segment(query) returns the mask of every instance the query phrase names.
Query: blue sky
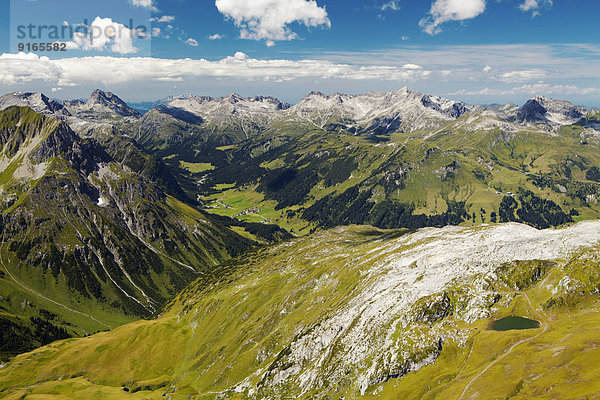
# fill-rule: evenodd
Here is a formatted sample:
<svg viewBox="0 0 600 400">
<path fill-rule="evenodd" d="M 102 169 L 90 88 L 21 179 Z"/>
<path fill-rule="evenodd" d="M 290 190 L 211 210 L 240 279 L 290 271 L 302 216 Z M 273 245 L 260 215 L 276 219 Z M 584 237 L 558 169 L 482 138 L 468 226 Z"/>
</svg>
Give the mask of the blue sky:
<svg viewBox="0 0 600 400">
<path fill-rule="evenodd" d="M 56 98 L 84 98 L 96 87 L 110 90 L 131 101 L 151 100 L 181 94 L 225 95 L 229 93 L 273 95 L 293 103 L 310 91 L 359 93 L 371 90 L 394 90 L 405 86 L 425 92 L 473 103 L 511 102 L 520 103 L 537 94 L 567 99 L 580 104 L 600 106 L 600 2 L 593 0 L 205 0 L 107 0 L 100 2 L 65 0 L 12 0 L 1 4 L 0 17 L 0 91 L 43 91 Z M 35 29 L 45 25 L 80 30 L 76 36 L 39 38 L 20 35 L 31 24 Z M 64 41 L 65 52 L 18 51 L 18 44 Z"/>
</svg>

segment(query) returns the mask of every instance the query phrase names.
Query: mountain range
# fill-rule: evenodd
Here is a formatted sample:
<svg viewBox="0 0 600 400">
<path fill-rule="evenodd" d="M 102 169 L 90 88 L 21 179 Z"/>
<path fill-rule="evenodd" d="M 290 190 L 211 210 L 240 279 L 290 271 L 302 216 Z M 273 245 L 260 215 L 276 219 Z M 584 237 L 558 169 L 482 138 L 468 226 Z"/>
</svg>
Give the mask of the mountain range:
<svg viewBox="0 0 600 400">
<path fill-rule="evenodd" d="M 203 271 L 258 244 L 251 235 L 241 236 L 219 219 L 212 218 L 182 202 L 185 196 L 165 165 L 154 156 L 148 154 L 130 139 L 117 135 L 82 139 L 65 122 L 36 113 L 29 107 L 11 106 L 0 112 L 2 154 L 0 161 L 1 222 L 3 245 L 1 251 L 3 289 L 0 305 L 7 314 L 2 316 L 3 352 L 28 350 L 38 340 L 30 332 L 38 326 L 32 321 L 43 320 L 47 326 L 40 328 L 66 335 L 81 335 L 108 328 L 142 317 L 149 317 L 168 299 Z"/>
<path fill-rule="evenodd" d="M 294 106 L 271 97 L 230 95 L 222 98 L 187 96 L 164 99 L 141 113 L 114 94 L 96 89 L 87 100 L 56 101 L 40 93 L 12 93 L 0 97 L 0 333 L 1 337 L 0 362 L 0 398 L 23 398 L 53 394 L 75 398 L 155 396 L 173 398 L 435 398 L 471 398 L 499 379 L 493 397 L 556 398 L 571 390 L 583 398 L 600 390 L 589 378 L 597 372 L 594 363 L 598 275 L 600 172 L 600 112 L 540 95 L 521 105 L 471 105 L 403 88 L 393 92 L 371 92 L 359 95 L 310 93 Z M 488 329 L 490 321 L 515 314 L 537 321 L 537 329 L 504 333 Z M 547 389 L 554 378 L 547 370 L 570 377 Z"/>
</svg>

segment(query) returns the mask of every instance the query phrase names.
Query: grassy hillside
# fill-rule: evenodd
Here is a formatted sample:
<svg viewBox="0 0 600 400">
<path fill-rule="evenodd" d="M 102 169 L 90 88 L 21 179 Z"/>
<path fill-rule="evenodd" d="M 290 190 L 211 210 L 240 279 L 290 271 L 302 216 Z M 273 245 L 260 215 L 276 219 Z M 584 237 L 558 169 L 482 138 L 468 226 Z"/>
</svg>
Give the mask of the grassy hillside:
<svg viewBox="0 0 600 400">
<path fill-rule="evenodd" d="M 250 221 L 269 221 L 296 232 L 306 233 L 319 226 L 333 226 L 351 223 L 371 224 L 384 228 L 435 226 L 459 223 L 465 226 L 500 221 L 501 202 L 507 197 L 516 199 L 515 220 L 541 227 L 561 225 L 565 222 L 597 218 L 599 213 L 600 174 L 596 168 L 600 163 L 598 138 L 580 124 L 558 128 L 545 125 L 521 125 L 509 123 L 475 112 L 458 119 L 437 130 L 420 130 L 404 133 L 400 132 L 381 137 L 352 135 L 342 132 L 329 132 L 317 130 L 298 132 L 273 128 L 254 138 L 228 147 L 212 148 L 205 143 L 194 144 L 193 137 L 187 139 L 185 150 L 178 146 L 164 148 L 160 153 L 190 196 L 201 199 L 207 211 Z M 551 201 L 550 207 L 565 215 L 558 218 L 541 215 L 535 204 L 543 200 Z M 395 223 L 383 222 L 377 215 L 384 213 Z M 243 212 L 256 207 L 255 213 Z M 184 167 L 201 164 L 202 168 Z M 452 215 L 443 215 L 452 209 Z"/>
<path fill-rule="evenodd" d="M 209 271 L 169 303 L 155 320 L 137 322 L 85 338 L 60 341 L 19 357 L 0 369 L 0 393 L 3 398 L 140 398 L 205 399 L 228 398 L 438 398 L 585 398 L 599 393 L 595 378 L 599 372 L 596 331 L 600 322 L 593 311 L 598 305 L 599 223 L 589 222 L 558 231 L 539 231 L 522 225 L 508 224 L 488 227 L 387 231 L 364 227 L 337 228 L 262 249 Z M 525 316 L 540 322 L 537 329 L 501 332 L 486 330 L 490 321 L 509 315 Z"/>
<path fill-rule="evenodd" d="M 34 348 L 60 338 L 90 334 L 152 315 L 166 301 L 204 271 L 259 244 L 242 226 L 237 233 L 228 227 L 227 223 L 206 215 L 183 201 L 185 196 L 165 165 L 156 157 L 146 153 L 129 139 L 108 133 L 101 137 L 81 139 L 63 122 L 39 115 L 28 108 L 12 107 L 0 112 L 0 234 L 0 321 L 2 332 L 1 358 Z"/>
</svg>

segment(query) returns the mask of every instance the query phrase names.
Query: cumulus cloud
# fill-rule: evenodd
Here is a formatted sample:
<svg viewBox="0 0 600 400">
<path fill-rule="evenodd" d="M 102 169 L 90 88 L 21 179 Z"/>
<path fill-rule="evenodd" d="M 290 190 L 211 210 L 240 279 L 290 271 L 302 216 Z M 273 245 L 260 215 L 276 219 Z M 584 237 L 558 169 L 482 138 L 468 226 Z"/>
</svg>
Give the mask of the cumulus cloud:
<svg viewBox="0 0 600 400">
<path fill-rule="evenodd" d="M 198 41 L 192 38 L 188 38 L 185 42 L 186 44 L 190 46 L 197 47 L 199 45 Z"/>
<path fill-rule="evenodd" d="M 428 16 L 422 19 L 419 24 L 426 33 L 433 35 L 440 33 L 441 29 L 440 25 L 446 22 L 453 21 L 461 21 L 471 19 L 483 13 L 486 7 L 486 0 L 436 0 L 432 5 Z"/>
<path fill-rule="evenodd" d="M 524 2 L 518 6 L 523 12 L 527 12 L 531 11 L 533 17 L 534 17 L 540 14 L 540 8 L 550 8 L 553 4 L 553 0 L 524 0 Z"/>
<path fill-rule="evenodd" d="M 115 22 L 110 18 L 105 18 L 97 17 L 89 26 L 87 32 L 74 32 L 72 41 L 67 42 L 67 49 L 77 49 L 87 51 L 104 51 L 109 50 L 116 53 L 123 54 L 130 54 L 138 52 L 139 49 L 133 45 L 134 37 L 139 35 L 139 33 L 126 27 L 125 25 Z"/>
<path fill-rule="evenodd" d="M 519 7 L 521 10 L 525 12 L 530 10 L 538 8 L 538 5 L 537 0 L 525 0 Z"/>
<path fill-rule="evenodd" d="M 210 40 L 220 40 L 224 38 L 224 35 L 222 35 L 217 33 L 215 34 L 211 35 L 207 38 Z"/>
<path fill-rule="evenodd" d="M 289 25 L 295 22 L 310 27 L 330 27 L 331 25 L 328 15 L 324 7 L 319 7 L 316 0 L 215 0 L 216 7 L 226 18 L 232 20 L 240 30 L 240 37 L 244 39 L 275 41 L 291 40 L 297 38 L 297 34 L 290 29 Z"/>
<path fill-rule="evenodd" d="M 157 9 L 154 5 L 152 0 L 130 0 L 130 3 L 134 6 L 139 7 L 146 8 L 153 11 L 157 11 Z"/>
<path fill-rule="evenodd" d="M 231 56 L 216 61 L 185 59 L 164 59 L 141 57 L 128 58 L 103 56 L 57 59 L 53 60 L 33 54 L 3 54 L 0 58 L 0 83 L 7 85 L 24 84 L 38 80 L 42 80 L 57 87 L 87 84 L 113 85 L 141 81 L 179 82 L 205 77 L 273 81 L 286 81 L 303 78 L 320 79 L 339 79 L 363 81 L 369 80 L 406 81 L 414 81 L 428 78 L 432 73 L 418 65 L 408 64 L 401 67 L 380 65 L 355 65 L 336 63 L 323 60 L 271 60 L 255 59 L 242 52 L 238 52 Z"/>
<path fill-rule="evenodd" d="M 57 83 L 61 81 L 64 83 L 62 69 L 47 57 L 44 56 L 40 57 L 34 53 L 24 54 L 26 53 L 11 54 L 5 53 L 0 56 L 0 83 L 7 85 L 13 85 L 26 84 L 30 82 L 38 80 L 55 82 Z"/>
<path fill-rule="evenodd" d="M 153 18 L 154 21 L 161 23 L 169 23 L 175 20 L 175 18 L 174 16 L 164 15 L 159 18 Z"/>
<path fill-rule="evenodd" d="M 350 91 L 356 93 L 371 90 L 387 90 L 407 85 L 425 93 L 469 95 L 477 102 L 521 101 L 525 93 L 543 93 L 557 97 L 569 96 L 571 100 L 586 104 L 600 105 L 600 85 L 597 80 L 600 67 L 600 44 L 565 44 L 553 45 L 523 44 L 519 45 L 494 45 L 442 46 L 435 49 L 414 47 L 383 49 L 379 51 L 319 53 L 317 58 L 307 57 L 303 59 L 259 59 L 240 52 L 225 58 L 213 60 L 193 59 L 171 60 L 141 57 L 93 57 L 54 59 L 28 54 L 5 54 L 0 57 L 0 92 L 43 90 L 49 91 L 53 88 L 64 88 L 65 96 L 75 98 L 96 87 L 139 87 L 144 96 L 159 97 L 182 81 L 189 90 L 204 91 L 211 87 L 225 88 L 229 91 L 248 90 L 248 94 L 268 91 L 290 99 L 316 88 L 322 91 Z M 494 68 L 486 71 L 488 65 Z"/>
</svg>

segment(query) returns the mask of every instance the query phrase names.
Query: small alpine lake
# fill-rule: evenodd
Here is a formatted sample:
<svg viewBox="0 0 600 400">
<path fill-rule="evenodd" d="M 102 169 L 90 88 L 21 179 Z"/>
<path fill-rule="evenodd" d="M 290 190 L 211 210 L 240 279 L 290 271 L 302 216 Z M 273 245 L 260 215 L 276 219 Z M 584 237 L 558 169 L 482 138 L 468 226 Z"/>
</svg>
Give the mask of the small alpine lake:
<svg viewBox="0 0 600 400">
<path fill-rule="evenodd" d="M 540 327 L 540 323 L 534 320 L 522 317 L 514 316 L 509 316 L 494 321 L 489 324 L 488 327 L 489 330 L 502 331 L 514 330 L 535 329 Z"/>
</svg>

